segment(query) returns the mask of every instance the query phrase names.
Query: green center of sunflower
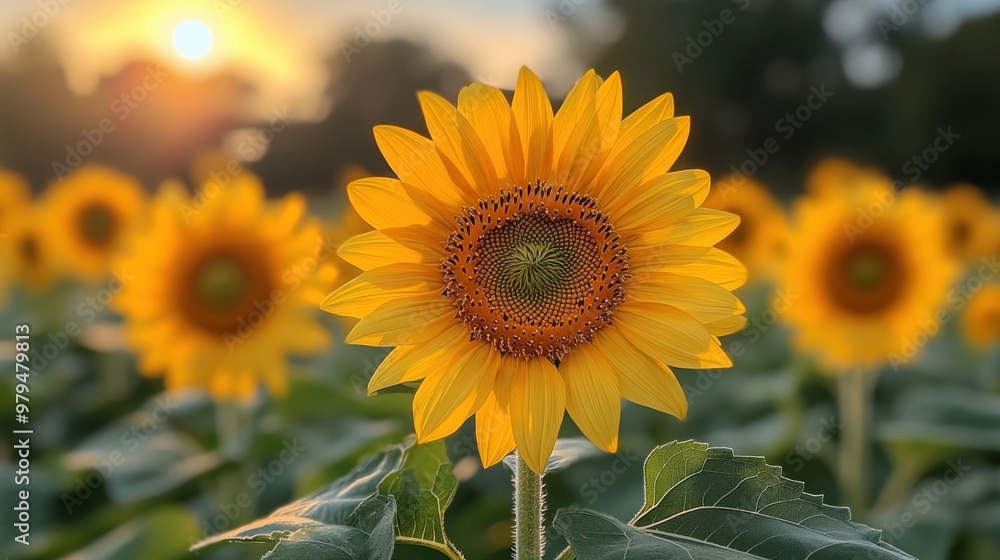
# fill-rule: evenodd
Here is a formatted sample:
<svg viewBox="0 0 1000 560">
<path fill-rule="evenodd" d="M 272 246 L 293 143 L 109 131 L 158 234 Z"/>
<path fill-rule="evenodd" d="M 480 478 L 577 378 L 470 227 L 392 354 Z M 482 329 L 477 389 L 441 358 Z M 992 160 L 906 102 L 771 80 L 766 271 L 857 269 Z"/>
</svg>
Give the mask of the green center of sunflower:
<svg viewBox="0 0 1000 560">
<path fill-rule="evenodd" d="M 848 257 L 845 266 L 845 272 L 849 282 L 858 290 L 866 292 L 877 290 L 884 280 L 887 272 L 886 267 L 887 263 L 882 255 L 869 249 L 864 249 Z"/>
<path fill-rule="evenodd" d="M 906 272 L 904 262 L 895 246 L 889 241 L 872 240 L 849 246 L 832 257 L 823 279 L 834 303 L 849 312 L 861 315 L 876 314 L 892 306 L 905 290 Z"/>
<path fill-rule="evenodd" d="M 245 268 L 234 259 L 223 257 L 205 263 L 196 275 L 194 289 L 201 303 L 212 310 L 221 311 L 227 310 L 244 300 L 249 289 L 251 281 Z"/>
<path fill-rule="evenodd" d="M 596 330 L 611 322 L 613 308 L 625 298 L 624 285 L 629 276 L 625 249 L 604 214 L 598 212 L 594 199 L 538 183 L 528 187 L 500 193 L 497 197 L 481 200 L 478 207 L 467 209 L 445 246 L 450 255 L 442 264 L 447 294 L 454 298 L 460 320 L 469 327 L 472 338 L 488 341 L 503 353 L 529 358 L 542 355 L 558 361 L 574 346 L 590 340 Z"/>
<path fill-rule="evenodd" d="M 87 244 L 98 248 L 105 247 L 114 237 L 117 227 L 117 220 L 115 214 L 104 203 L 93 203 L 83 208 L 78 215 L 78 225 L 83 238 Z"/>
<path fill-rule="evenodd" d="M 504 273 L 509 279 L 510 287 L 512 291 L 531 297 L 535 297 L 545 292 L 549 292 L 558 285 L 561 277 L 568 267 L 567 260 L 561 251 L 549 244 L 539 243 L 527 243 L 523 246 L 515 247 L 504 264 Z"/>
</svg>

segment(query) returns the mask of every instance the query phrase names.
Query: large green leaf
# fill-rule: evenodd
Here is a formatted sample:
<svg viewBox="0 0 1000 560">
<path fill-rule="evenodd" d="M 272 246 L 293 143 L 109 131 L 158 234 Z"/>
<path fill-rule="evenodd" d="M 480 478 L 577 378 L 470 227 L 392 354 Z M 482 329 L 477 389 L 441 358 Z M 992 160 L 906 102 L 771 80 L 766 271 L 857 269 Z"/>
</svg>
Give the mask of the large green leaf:
<svg viewBox="0 0 1000 560">
<path fill-rule="evenodd" d="M 222 542 L 271 542 L 277 544 L 266 558 L 281 559 L 310 558 L 320 560 L 360 559 L 391 559 L 394 543 L 392 527 L 396 506 L 392 498 L 378 494 L 378 484 L 386 476 L 400 467 L 405 449 L 399 445 L 385 450 L 360 465 L 344 477 L 308 496 L 278 509 L 269 516 L 228 532 L 214 536 L 195 545 L 192 551 Z"/>
<path fill-rule="evenodd" d="M 693 442 L 675 442 L 656 448 L 645 462 L 645 503 L 631 523 L 627 524 L 599 513 L 583 510 L 562 510 L 553 523 L 564 534 L 577 556 L 582 559 L 687 559 L 734 560 L 738 559 L 827 560 L 850 558 L 872 560 L 913 558 L 881 540 L 881 531 L 850 521 L 850 510 L 823 504 L 822 497 L 803 493 L 803 484 L 782 477 L 780 468 L 767 465 L 761 457 L 734 456 L 732 450 Z"/>
<path fill-rule="evenodd" d="M 464 558 L 447 538 L 444 528 L 444 513 L 454 497 L 458 483 L 442 440 L 428 444 L 407 447 L 401 467 L 388 474 L 378 486 L 382 494 L 394 497 L 398 506 L 395 524 L 397 540 L 403 543 L 431 548 L 453 559 Z"/>
<path fill-rule="evenodd" d="M 457 481 L 442 441 L 417 446 L 411 442 L 389 447 L 328 486 L 277 510 L 269 516 L 229 532 L 214 536 L 195 545 L 193 551 L 222 542 L 275 542 L 275 546 L 266 559 L 378 559 L 391 557 L 397 540 L 400 544 L 424 547 L 452 559 L 464 558 L 444 534 L 444 513 L 456 493 Z"/>
</svg>

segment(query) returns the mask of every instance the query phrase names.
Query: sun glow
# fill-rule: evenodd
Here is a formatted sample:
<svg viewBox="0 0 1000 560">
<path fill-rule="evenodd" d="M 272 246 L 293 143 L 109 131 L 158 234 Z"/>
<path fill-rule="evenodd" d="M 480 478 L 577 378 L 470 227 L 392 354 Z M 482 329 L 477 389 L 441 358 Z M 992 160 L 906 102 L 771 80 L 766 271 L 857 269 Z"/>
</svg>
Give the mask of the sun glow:
<svg viewBox="0 0 1000 560">
<path fill-rule="evenodd" d="M 173 44 L 177 52 L 183 57 L 190 60 L 201 60 L 211 52 L 213 41 L 213 33 L 204 22 L 194 19 L 189 19 L 178 24 L 173 33 Z"/>
</svg>

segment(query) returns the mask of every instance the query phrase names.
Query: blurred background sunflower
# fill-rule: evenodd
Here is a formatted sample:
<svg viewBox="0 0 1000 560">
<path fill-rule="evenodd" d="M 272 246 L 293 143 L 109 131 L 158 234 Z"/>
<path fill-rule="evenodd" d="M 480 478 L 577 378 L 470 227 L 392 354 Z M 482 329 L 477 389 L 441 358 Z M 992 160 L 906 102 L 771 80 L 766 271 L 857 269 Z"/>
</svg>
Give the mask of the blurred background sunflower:
<svg viewBox="0 0 1000 560">
<path fill-rule="evenodd" d="M 327 332 L 313 318 L 318 295 L 316 271 L 323 263 L 316 259 L 325 240 L 315 220 L 303 217 L 304 200 L 292 194 L 276 202 L 265 201 L 262 184 L 254 177 L 243 174 L 224 187 L 216 185 L 215 196 L 198 204 L 174 184 L 165 185 L 157 196 L 151 226 L 137 237 L 120 261 L 124 289 L 116 304 L 126 319 L 130 345 L 139 353 L 139 368 L 143 373 L 165 377 L 168 389 L 206 388 L 214 398 L 248 400 L 262 383 L 275 396 L 287 395 L 286 353 L 303 354 L 317 352 L 328 344 Z"/>
</svg>

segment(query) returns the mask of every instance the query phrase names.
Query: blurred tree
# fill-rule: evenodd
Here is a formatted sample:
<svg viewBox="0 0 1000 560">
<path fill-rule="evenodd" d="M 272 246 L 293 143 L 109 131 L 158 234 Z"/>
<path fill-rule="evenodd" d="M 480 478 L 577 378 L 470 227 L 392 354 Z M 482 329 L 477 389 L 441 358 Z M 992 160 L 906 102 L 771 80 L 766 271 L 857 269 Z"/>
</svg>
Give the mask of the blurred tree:
<svg viewBox="0 0 1000 560">
<path fill-rule="evenodd" d="M 460 87 L 471 81 L 464 69 L 453 63 L 437 59 L 422 46 L 404 41 L 382 43 L 372 43 L 346 61 L 339 49 L 330 55 L 328 63 L 333 79 L 327 91 L 333 103 L 330 113 L 319 123 L 294 123 L 273 138 L 266 156 L 252 168 L 264 178 L 265 184 L 282 192 L 294 189 L 327 191 L 334 185 L 337 172 L 343 165 L 358 164 L 376 174 L 389 172 L 375 145 L 371 127 L 380 124 L 390 124 L 427 133 L 415 93 L 420 90 L 432 90 L 454 100 Z"/>
</svg>

